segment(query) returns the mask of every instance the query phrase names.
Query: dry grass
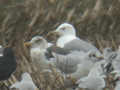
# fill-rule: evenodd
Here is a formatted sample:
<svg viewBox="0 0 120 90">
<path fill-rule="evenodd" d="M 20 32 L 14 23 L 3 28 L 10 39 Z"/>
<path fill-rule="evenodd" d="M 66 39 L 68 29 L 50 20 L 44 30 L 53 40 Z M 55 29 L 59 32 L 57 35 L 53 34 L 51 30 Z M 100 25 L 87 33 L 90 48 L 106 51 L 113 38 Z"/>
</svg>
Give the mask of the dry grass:
<svg viewBox="0 0 120 90">
<path fill-rule="evenodd" d="M 120 1 L 118 0 L 75 0 L 77 1 L 69 0 L 1 0 L 0 3 L 0 11 L 2 12 L 0 15 L 0 44 L 5 45 L 3 46 L 9 45 L 9 44 L 13 46 L 15 53 L 16 51 L 16 56 L 18 65 L 17 69 L 13 76 L 7 81 L 6 80 L 8 86 L 15 82 L 17 80 L 19 80 L 22 72 L 29 72 L 32 76 L 34 81 L 39 88 L 39 90 L 66 90 L 65 86 L 64 85 L 64 80 L 62 76 L 54 70 L 52 69 L 53 72 L 48 74 L 44 75 L 45 73 L 38 72 L 37 73 L 36 68 L 31 62 L 31 60 L 29 56 L 29 51 L 23 45 L 24 41 L 30 40 L 33 36 L 37 35 L 41 35 L 45 37 L 47 33 L 55 29 L 60 24 L 64 22 L 68 22 L 74 24 L 77 30 L 77 35 L 84 39 L 91 41 L 101 50 L 105 47 L 109 46 L 114 48 L 115 49 L 117 48 L 120 43 L 120 39 L 119 41 L 120 35 L 120 24 Z"/>
</svg>

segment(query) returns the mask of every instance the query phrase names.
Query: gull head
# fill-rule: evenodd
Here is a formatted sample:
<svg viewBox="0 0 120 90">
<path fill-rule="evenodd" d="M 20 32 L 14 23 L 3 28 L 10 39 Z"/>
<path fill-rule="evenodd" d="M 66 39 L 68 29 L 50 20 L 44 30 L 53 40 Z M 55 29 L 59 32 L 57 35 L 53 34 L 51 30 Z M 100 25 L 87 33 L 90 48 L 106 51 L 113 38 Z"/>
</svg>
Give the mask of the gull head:
<svg viewBox="0 0 120 90">
<path fill-rule="evenodd" d="M 111 61 L 112 60 L 113 62 L 113 58 L 114 60 L 117 56 L 117 53 L 112 50 L 112 48 L 105 48 L 103 51 L 103 55 L 106 60 Z"/>
<path fill-rule="evenodd" d="M 58 27 L 55 32 L 58 32 L 60 36 L 68 35 L 72 35 L 76 36 L 76 31 L 73 25 L 72 25 L 68 23 L 64 23 L 59 26 Z"/>
<path fill-rule="evenodd" d="M 108 47 L 104 49 L 103 52 L 104 55 L 108 55 L 109 53 L 113 52 L 112 49 L 113 48 L 108 48 Z"/>
<path fill-rule="evenodd" d="M 43 37 L 39 36 L 36 36 L 32 38 L 31 41 L 27 42 L 24 43 L 25 46 L 33 48 L 46 49 L 48 47 L 47 42 Z"/>
<path fill-rule="evenodd" d="M 88 52 L 87 51 L 87 55 L 89 59 L 90 60 L 94 62 L 96 62 L 100 60 L 103 60 L 103 56 L 97 54 L 97 52 L 93 50 L 92 50 Z"/>
</svg>

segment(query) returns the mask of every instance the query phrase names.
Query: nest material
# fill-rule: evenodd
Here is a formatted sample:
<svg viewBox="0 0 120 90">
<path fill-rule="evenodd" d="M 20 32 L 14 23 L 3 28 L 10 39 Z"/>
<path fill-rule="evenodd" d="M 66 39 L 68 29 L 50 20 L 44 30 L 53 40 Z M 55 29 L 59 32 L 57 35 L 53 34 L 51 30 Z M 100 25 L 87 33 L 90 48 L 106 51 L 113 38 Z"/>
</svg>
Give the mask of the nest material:
<svg viewBox="0 0 120 90">
<path fill-rule="evenodd" d="M 34 81 L 39 88 L 39 89 L 44 90 L 65 90 L 63 77 L 61 77 L 58 72 L 57 74 L 53 69 L 53 73 L 48 74 L 48 79 L 45 78 L 46 75 L 39 73 L 41 72 L 36 72 L 36 67 L 32 63 L 29 54 L 29 50 L 23 45 L 24 41 L 30 40 L 33 36 L 37 35 L 41 35 L 47 38 L 46 36 L 48 32 L 49 32 L 55 29 L 60 24 L 64 22 L 68 22 L 75 25 L 75 26 L 77 30 L 77 35 L 84 39 L 87 39 L 93 43 L 101 50 L 105 47 L 110 46 L 116 49 L 118 46 L 120 42 L 119 38 L 120 34 L 120 11 L 120 1 L 118 0 L 76 0 L 74 3 L 73 0 L 9 0 L 1 0 L 0 7 L 1 12 L 0 17 L 0 44 L 5 45 L 3 46 L 10 45 L 14 48 L 14 50 L 16 55 L 18 66 L 16 71 L 11 77 L 8 81 L 5 82 L 6 85 L 9 86 L 17 80 L 20 80 L 20 77 L 22 73 L 27 71 L 31 74 Z"/>
</svg>

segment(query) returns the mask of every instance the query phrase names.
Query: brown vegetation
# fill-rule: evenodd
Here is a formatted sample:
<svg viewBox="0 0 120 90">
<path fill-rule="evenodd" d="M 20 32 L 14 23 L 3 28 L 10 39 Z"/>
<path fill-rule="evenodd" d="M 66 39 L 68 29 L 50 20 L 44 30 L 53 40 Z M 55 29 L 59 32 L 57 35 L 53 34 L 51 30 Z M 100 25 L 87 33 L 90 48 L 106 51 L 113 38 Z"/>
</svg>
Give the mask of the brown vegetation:
<svg viewBox="0 0 120 90">
<path fill-rule="evenodd" d="M 30 40 L 33 36 L 37 35 L 41 35 L 45 37 L 46 37 L 47 33 L 55 29 L 60 24 L 64 22 L 68 22 L 72 24 L 76 27 L 77 31 L 77 35 L 81 38 L 86 39 L 97 45 L 96 46 L 102 50 L 105 46 L 110 46 L 116 49 L 120 43 L 120 39 L 119 41 L 120 35 L 120 0 L 74 0 L 76 1 L 70 0 L 1 0 L 0 3 L 0 12 L 1 10 L 0 19 L 0 44 L 4 45 L 4 46 L 8 45 L 12 45 L 16 54 L 18 66 L 17 70 L 14 74 L 5 84 L 10 85 L 21 78 L 20 77 L 21 73 L 26 71 L 30 72 L 36 84 L 39 88 L 41 90 L 66 90 L 66 88 L 64 88 L 64 81 L 62 77 L 59 77 L 59 74 L 54 71 L 53 69 L 53 73 L 49 75 L 47 79 L 46 80 L 45 75 L 39 73 L 41 72 L 35 72 L 36 67 L 32 65 L 29 55 L 28 50 L 23 46 L 24 41 Z"/>
</svg>

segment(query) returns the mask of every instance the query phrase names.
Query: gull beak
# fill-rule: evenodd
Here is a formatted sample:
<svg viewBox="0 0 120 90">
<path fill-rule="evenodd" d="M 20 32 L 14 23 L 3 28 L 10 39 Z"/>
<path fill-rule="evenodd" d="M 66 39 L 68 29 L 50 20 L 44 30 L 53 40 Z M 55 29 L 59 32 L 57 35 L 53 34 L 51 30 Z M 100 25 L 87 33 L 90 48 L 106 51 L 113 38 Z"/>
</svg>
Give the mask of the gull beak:
<svg viewBox="0 0 120 90">
<path fill-rule="evenodd" d="M 100 60 L 104 59 L 104 57 L 102 56 L 98 56 L 96 57 Z"/>
<path fill-rule="evenodd" d="M 26 47 L 30 47 L 31 45 L 31 43 L 29 42 L 25 42 L 24 45 Z"/>
<path fill-rule="evenodd" d="M 60 31 L 57 30 L 55 30 L 51 33 L 58 33 Z"/>
<path fill-rule="evenodd" d="M 35 90 L 40 90 L 37 88 L 35 88 Z"/>
<path fill-rule="evenodd" d="M 59 36 L 63 35 L 62 34 L 62 32 L 58 30 L 56 30 L 52 32 Z"/>
<path fill-rule="evenodd" d="M 47 39 L 51 42 L 53 43 L 57 41 L 57 39 L 61 36 L 58 32 L 54 31 L 52 31 L 47 34 Z"/>
</svg>

